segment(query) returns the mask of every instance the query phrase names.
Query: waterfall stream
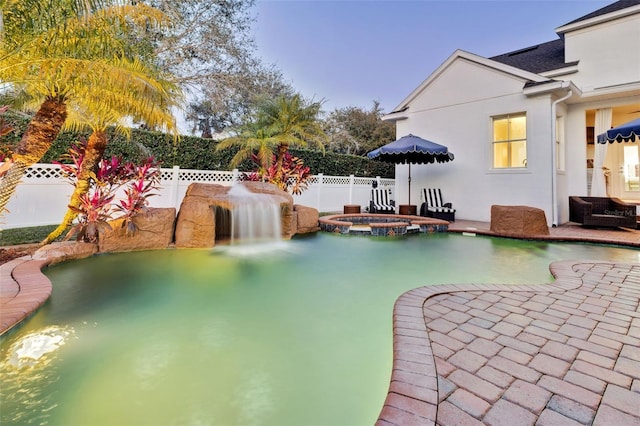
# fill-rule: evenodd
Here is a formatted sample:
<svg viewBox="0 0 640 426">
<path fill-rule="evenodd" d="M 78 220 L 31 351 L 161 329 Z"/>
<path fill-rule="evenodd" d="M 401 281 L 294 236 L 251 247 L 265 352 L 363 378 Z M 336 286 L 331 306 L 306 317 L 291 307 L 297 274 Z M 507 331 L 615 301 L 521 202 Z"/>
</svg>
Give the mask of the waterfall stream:
<svg viewBox="0 0 640 426">
<path fill-rule="evenodd" d="M 231 214 L 231 244 L 235 245 L 239 244 L 246 245 L 269 243 L 280 241 L 282 232 L 280 208 L 280 203 L 269 194 L 255 193 L 251 192 L 244 185 L 234 185 L 228 192 L 230 202 L 233 206 Z"/>
</svg>

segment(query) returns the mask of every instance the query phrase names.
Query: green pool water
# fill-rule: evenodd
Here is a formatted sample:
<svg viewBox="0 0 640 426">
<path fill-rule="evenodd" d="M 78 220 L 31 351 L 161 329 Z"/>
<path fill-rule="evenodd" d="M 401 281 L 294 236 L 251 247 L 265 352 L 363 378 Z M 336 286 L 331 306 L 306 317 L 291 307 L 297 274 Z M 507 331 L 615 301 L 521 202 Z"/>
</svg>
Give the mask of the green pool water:
<svg viewBox="0 0 640 426">
<path fill-rule="evenodd" d="M 105 255 L 58 265 L 44 270 L 55 286 L 50 300 L 32 318 L 0 340 L 0 424 L 101 425 L 373 425 L 380 411 L 388 388 L 392 359 L 392 309 L 395 301 L 404 291 L 424 285 L 452 283 L 542 283 L 551 281 L 548 265 L 555 260 L 590 259 L 640 262 L 639 250 L 580 244 L 554 244 L 446 234 L 414 235 L 401 238 L 370 238 L 322 234 L 294 239 L 269 252 L 244 257 L 222 250 L 172 250 Z"/>
</svg>

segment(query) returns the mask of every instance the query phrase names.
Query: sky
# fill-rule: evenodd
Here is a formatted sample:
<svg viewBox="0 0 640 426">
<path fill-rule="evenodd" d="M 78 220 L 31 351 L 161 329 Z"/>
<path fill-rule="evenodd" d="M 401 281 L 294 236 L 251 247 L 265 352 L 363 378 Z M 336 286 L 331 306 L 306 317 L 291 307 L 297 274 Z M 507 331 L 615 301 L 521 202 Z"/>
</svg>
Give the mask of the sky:
<svg viewBox="0 0 640 426">
<path fill-rule="evenodd" d="M 485 57 L 489 57 L 557 39 L 556 28 L 614 2 L 609 0 L 368 0 L 257 0 L 254 33 L 258 55 L 266 64 L 273 64 L 283 73 L 284 79 L 306 98 L 324 102 L 323 109 L 328 112 L 338 108 L 353 106 L 370 109 L 374 100 L 380 102 L 383 112 L 390 112 L 439 66 L 458 49 Z"/>
</svg>

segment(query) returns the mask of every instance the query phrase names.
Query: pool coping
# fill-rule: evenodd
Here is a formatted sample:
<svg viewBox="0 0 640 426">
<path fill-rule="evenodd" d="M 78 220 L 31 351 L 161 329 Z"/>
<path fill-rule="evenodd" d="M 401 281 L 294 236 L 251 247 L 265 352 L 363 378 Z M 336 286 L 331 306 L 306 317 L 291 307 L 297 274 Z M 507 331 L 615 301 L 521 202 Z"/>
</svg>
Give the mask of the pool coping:
<svg viewBox="0 0 640 426">
<path fill-rule="evenodd" d="M 47 259 L 34 260 L 31 256 L 24 256 L 0 265 L 0 336 L 4 335 L 37 311 L 49 298 L 52 292 L 52 282 L 42 273 L 42 269 L 51 262 Z"/>
</svg>

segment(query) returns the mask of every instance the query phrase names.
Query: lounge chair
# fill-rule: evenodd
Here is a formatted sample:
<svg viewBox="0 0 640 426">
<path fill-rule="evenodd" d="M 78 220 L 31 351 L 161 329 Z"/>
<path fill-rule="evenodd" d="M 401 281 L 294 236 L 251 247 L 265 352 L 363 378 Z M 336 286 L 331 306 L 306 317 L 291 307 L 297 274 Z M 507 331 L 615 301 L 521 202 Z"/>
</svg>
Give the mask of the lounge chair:
<svg viewBox="0 0 640 426">
<path fill-rule="evenodd" d="M 395 203 L 391 196 L 391 190 L 386 188 L 373 188 L 372 191 L 369 211 L 372 213 L 395 213 Z"/>
<path fill-rule="evenodd" d="M 422 194 L 425 201 L 422 204 L 420 210 L 420 215 L 430 217 L 446 220 L 450 222 L 455 221 L 455 214 L 456 210 L 452 207 L 452 203 L 443 203 L 442 199 L 441 190 L 438 188 L 422 188 Z"/>
<path fill-rule="evenodd" d="M 636 228 L 636 206 L 631 204 L 625 203 L 621 200 L 617 198 L 605 197 L 587 197 L 569 196 L 569 205 L 570 221 L 582 224 L 585 227 L 619 227 Z"/>
</svg>

